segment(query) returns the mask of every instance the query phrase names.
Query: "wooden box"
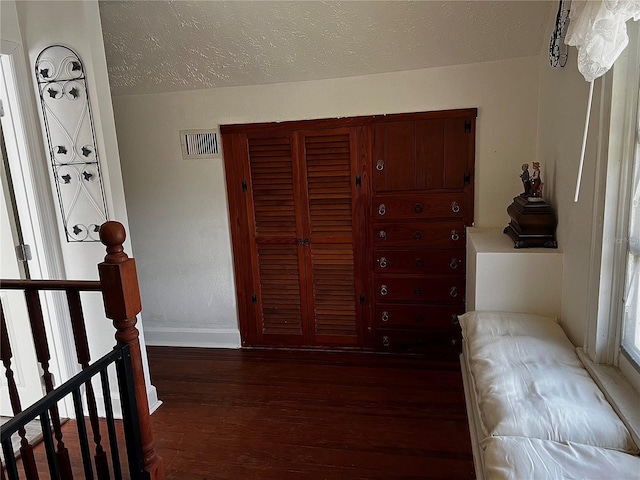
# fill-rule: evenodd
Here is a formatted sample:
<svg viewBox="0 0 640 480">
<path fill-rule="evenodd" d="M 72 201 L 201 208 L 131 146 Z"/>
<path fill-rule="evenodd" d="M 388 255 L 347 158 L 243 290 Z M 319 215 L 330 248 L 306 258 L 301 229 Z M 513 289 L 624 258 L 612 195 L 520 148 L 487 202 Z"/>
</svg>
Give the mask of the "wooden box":
<svg viewBox="0 0 640 480">
<path fill-rule="evenodd" d="M 528 197 L 519 196 L 514 198 L 512 204 L 507 208 L 507 212 L 512 219 L 504 230 L 504 233 L 509 235 L 513 239 L 515 248 L 543 247 L 548 248 L 557 248 L 557 242 L 555 238 L 555 231 L 557 224 L 556 216 L 550 205 L 540 199 Z"/>
</svg>

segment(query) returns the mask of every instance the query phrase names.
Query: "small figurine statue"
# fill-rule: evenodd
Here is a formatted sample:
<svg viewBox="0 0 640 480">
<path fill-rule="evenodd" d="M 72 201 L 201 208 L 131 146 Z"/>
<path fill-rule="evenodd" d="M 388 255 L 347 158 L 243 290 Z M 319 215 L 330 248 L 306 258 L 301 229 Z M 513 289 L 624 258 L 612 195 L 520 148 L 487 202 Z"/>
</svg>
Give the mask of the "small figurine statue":
<svg viewBox="0 0 640 480">
<path fill-rule="evenodd" d="M 532 185 L 530 177 L 529 168 L 529 164 L 525 162 L 522 166 L 522 172 L 520 176 L 524 188 L 524 192 L 520 195 L 523 197 L 527 197 L 531 196 L 532 190 Z"/>
<path fill-rule="evenodd" d="M 542 198 L 542 193 L 544 184 L 541 180 L 540 173 L 540 162 L 532 162 L 533 172 L 530 179 L 531 183 L 531 196 L 535 198 Z"/>
</svg>

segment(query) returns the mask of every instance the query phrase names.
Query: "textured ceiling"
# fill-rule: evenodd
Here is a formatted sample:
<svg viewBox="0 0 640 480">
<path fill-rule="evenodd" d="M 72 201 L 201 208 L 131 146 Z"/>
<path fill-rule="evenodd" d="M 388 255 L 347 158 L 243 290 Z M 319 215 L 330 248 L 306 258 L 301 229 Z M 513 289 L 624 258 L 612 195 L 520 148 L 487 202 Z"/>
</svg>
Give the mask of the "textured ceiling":
<svg viewBox="0 0 640 480">
<path fill-rule="evenodd" d="M 100 1 L 100 9 L 111 88 L 114 95 L 164 92 L 230 86 L 263 84 L 343 77 L 506 59 L 539 54 L 548 39 L 543 38 L 554 1 L 505 1 L 353 1 L 335 2 L 303 1 L 287 2 L 251 1 Z"/>
</svg>

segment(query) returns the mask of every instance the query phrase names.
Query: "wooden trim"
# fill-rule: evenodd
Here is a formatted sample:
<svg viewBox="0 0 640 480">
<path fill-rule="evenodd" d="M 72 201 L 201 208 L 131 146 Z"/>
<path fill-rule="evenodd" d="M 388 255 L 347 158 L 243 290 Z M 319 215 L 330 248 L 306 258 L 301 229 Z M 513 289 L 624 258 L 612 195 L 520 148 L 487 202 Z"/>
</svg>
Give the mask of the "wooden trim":
<svg viewBox="0 0 640 480">
<path fill-rule="evenodd" d="M 251 267 L 249 247 L 250 243 L 246 234 L 248 221 L 245 194 L 239 186 L 245 180 L 248 184 L 249 179 L 245 177 L 242 166 L 246 163 L 244 156 L 246 136 L 232 136 L 226 135 L 222 136 L 223 146 L 227 195 L 228 199 L 229 221 L 232 240 L 231 244 L 233 256 L 235 291 L 237 304 L 239 328 L 241 333 L 242 345 L 250 345 L 255 343 L 255 333 L 251 328 L 250 317 L 255 316 L 248 308 L 251 303 L 253 271 Z"/>
<path fill-rule="evenodd" d="M 359 269 L 362 280 L 361 287 L 364 298 L 364 304 L 361 304 L 361 310 L 362 320 L 361 324 L 363 347 L 367 349 L 373 349 L 375 341 L 373 315 L 373 277 L 371 273 L 370 260 L 373 256 L 373 249 L 371 240 L 372 236 L 371 230 L 372 226 L 371 221 L 372 181 L 370 174 L 372 161 L 372 153 L 371 130 L 363 126 L 358 127 L 357 164 L 358 171 L 361 176 L 361 191 L 358 197 L 358 210 L 361 214 L 359 218 L 357 227 L 361 233 L 361 246 L 359 259 Z"/>
<path fill-rule="evenodd" d="M 294 174 L 294 182 L 295 198 L 301 200 L 296 205 L 296 224 L 299 238 L 311 239 L 308 181 L 308 176 L 305 145 L 305 132 L 299 131 L 292 134 L 292 166 Z M 313 282 L 313 268 L 310 247 L 298 246 L 299 271 L 307 273 L 304 278 L 300 278 L 300 296 L 303 336 L 304 345 L 315 344 L 315 335 L 313 321 L 315 306 Z"/>
<path fill-rule="evenodd" d="M 306 130 L 329 129 L 348 128 L 362 126 L 382 122 L 462 117 L 477 117 L 477 108 L 470 108 L 466 109 L 459 109 L 423 112 L 385 114 L 369 116 L 363 116 L 291 121 L 220 125 L 220 134 L 245 133 L 273 133 L 280 132 L 285 133 L 294 130 Z"/>
<path fill-rule="evenodd" d="M 99 281 L 84 281 L 62 280 L 39 280 L 7 279 L 3 279 L 0 284 L 0 288 L 5 289 L 32 290 L 69 290 L 92 291 L 101 291 L 101 285 Z"/>
<path fill-rule="evenodd" d="M 475 116 L 471 120 L 471 127 L 470 138 L 468 142 L 468 159 L 467 170 L 470 176 L 470 181 L 469 185 L 464 187 L 464 191 L 466 196 L 466 206 L 464 222 L 468 226 L 472 226 L 474 222 L 475 176 L 475 161 L 476 127 L 476 120 Z"/>
<path fill-rule="evenodd" d="M 126 237 L 125 229 L 119 222 L 109 221 L 102 225 L 99 233 L 101 241 L 107 248 L 107 254 L 104 261 L 98 265 L 100 281 L 102 287 L 106 316 L 112 320 L 117 331 L 115 337 L 119 344 L 127 344 L 130 349 L 131 361 L 134 383 L 145 471 L 149 473 L 150 480 L 164 480 L 165 476 L 162 458 L 157 455 L 155 450 L 142 362 L 139 332 L 135 326 L 137 322 L 136 316 L 142 309 L 134 259 L 127 256 L 122 247 Z"/>
</svg>

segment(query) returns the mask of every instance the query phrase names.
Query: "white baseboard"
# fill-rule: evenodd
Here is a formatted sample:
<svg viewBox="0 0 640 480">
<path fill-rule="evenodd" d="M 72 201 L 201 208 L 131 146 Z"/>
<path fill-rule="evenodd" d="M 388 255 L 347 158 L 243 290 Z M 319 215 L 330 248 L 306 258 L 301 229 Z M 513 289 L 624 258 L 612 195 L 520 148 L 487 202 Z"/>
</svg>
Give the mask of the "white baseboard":
<svg viewBox="0 0 640 480">
<path fill-rule="evenodd" d="M 146 385 L 149 410 L 149 413 L 152 414 L 157 410 L 157 408 L 161 406 L 163 402 L 158 399 L 157 390 L 155 386 L 151 385 Z"/>
<path fill-rule="evenodd" d="M 144 329 L 145 341 L 147 346 L 173 346 L 236 349 L 241 347 L 241 337 L 238 329 L 230 328 L 189 328 L 153 327 L 145 325 Z"/>
<path fill-rule="evenodd" d="M 159 407 L 164 403 L 158 399 L 156 387 L 152 385 L 151 386 L 147 385 L 147 393 L 149 412 L 151 414 Z M 111 400 L 114 418 L 118 419 L 122 419 L 122 407 L 118 392 L 111 392 Z M 99 417 L 106 417 L 106 412 L 104 402 L 104 398 L 101 393 L 96 394 L 96 402 Z M 88 411 L 85 404 L 85 415 L 88 415 Z"/>
</svg>

